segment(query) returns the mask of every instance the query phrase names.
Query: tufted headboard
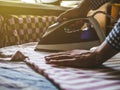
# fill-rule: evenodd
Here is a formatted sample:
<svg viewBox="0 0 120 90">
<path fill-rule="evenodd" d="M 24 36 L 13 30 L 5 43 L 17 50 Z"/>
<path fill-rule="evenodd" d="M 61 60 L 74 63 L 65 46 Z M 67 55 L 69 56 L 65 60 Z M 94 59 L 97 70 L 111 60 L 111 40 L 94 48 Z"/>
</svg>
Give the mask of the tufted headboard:
<svg viewBox="0 0 120 90">
<path fill-rule="evenodd" d="M 49 26 L 54 23 L 55 23 L 57 17 L 55 16 L 46 16 L 30 15 L 9 15 L 11 16 L 7 17 L 5 22 L 6 22 L 4 27 L 6 35 L 5 40 L 6 38 L 5 43 L 6 41 L 6 46 L 12 45 L 16 45 L 30 42 L 34 42 L 39 41 L 39 39 L 46 30 L 48 26 Z"/>
</svg>

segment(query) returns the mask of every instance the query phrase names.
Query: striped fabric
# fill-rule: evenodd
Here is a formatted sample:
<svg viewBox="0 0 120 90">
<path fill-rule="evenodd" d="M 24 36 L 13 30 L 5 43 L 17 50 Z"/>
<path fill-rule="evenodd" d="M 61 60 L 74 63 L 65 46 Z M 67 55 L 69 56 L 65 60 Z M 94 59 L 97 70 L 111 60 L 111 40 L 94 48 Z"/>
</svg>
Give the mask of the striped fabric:
<svg viewBox="0 0 120 90">
<path fill-rule="evenodd" d="M 29 43 L 21 45 L 18 46 L 18 45 L 3 48 L 0 50 L 3 54 L 8 55 L 14 54 L 17 51 L 21 51 L 24 55 L 29 57 L 30 60 L 26 60 L 26 63 L 34 70 L 39 73 L 43 75 L 47 78 L 53 83 L 55 83 L 52 85 L 58 86 L 59 89 L 57 90 L 120 90 L 120 53 L 119 53 L 108 61 L 103 64 L 105 65 L 98 68 L 90 68 L 92 69 L 84 68 L 77 68 L 63 67 L 59 67 L 54 65 L 46 64 L 44 59 L 44 55 L 45 56 L 51 53 L 46 52 L 42 52 L 34 51 L 35 45 L 36 47 L 37 42 L 32 42 L 30 43 Z M 18 68 L 17 66 L 13 66 L 13 67 L 17 68 L 16 67 L 21 71 L 23 69 Z M 18 62 L 14 62 L 14 64 L 18 64 Z M 21 82 L 25 80 L 21 79 L 20 78 Z M 15 77 L 16 78 L 11 78 L 14 80 L 17 78 Z M 9 69 L 7 68 L 3 68 L 7 70 Z M 16 69 L 12 68 L 13 71 Z M 25 74 L 24 72 L 20 75 L 24 74 L 23 75 Z M 38 79 L 36 78 L 38 81 L 39 79 L 38 77 Z M 9 64 L 11 63 L 6 62 Z M 15 83 L 13 86 L 13 88 L 15 84 L 16 85 Z M 8 59 L 6 58 L 5 58 L 3 59 Z M 47 90 L 45 89 L 44 89 L 42 90 Z M 22 62 L 21 65 L 23 64 Z M 1 83 L 5 83 L 3 82 L 2 82 Z M 25 69 L 24 71 L 26 71 Z M 41 84 L 40 82 L 39 84 Z M 0 84 L 2 85 L 4 84 Z M 40 88 L 39 90 L 41 90 Z M 50 90 L 49 88 L 48 90 Z M 53 88 L 52 90 L 54 90 Z"/>
<path fill-rule="evenodd" d="M 7 47 L 9 45 L 13 45 L 26 43 L 31 42 L 39 41 L 39 39 L 46 30 L 48 26 L 54 23 L 55 23 L 56 19 L 56 16 L 41 16 L 25 15 L 11 15 L 6 21 L 6 30 L 7 38 L 6 43 Z"/>
<path fill-rule="evenodd" d="M 37 52 L 32 50 L 32 51 L 27 52 L 26 55 L 28 55 L 30 59 L 31 60 L 26 60 L 26 62 L 32 69 L 41 74 L 42 74 L 57 86 L 61 89 L 59 90 L 120 90 L 120 53 L 108 61 L 103 64 L 105 65 L 98 68 L 90 68 L 92 69 L 85 68 L 81 68 L 63 67 L 56 66 L 54 65 L 46 64 L 44 58 L 45 55 L 48 55 L 48 53 L 42 52 Z M 27 50 L 29 50 L 28 47 Z"/>
</svg>

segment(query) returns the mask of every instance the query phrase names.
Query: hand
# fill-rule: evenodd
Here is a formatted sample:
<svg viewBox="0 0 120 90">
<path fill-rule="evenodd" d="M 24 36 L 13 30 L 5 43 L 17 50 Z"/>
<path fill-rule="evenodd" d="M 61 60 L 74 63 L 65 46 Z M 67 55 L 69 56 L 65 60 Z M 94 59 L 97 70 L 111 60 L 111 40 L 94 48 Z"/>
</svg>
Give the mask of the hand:
<svg viewBox="0 0 120 90">
<path fill-rule="evenodd" d="M 79 67 L 93 67 L 100 66 L 102 63 L 101 62 L 97 60 L 98 55 L 99 54 L 94 51 L 88 50 L 70 50 L 72 51 L 67 51 L 63 52 L 55 53 L 45 57 L 46 63 L 50 64 L 54 64 L 62 66 L 66 66 Z"/>
<path fill-rule="evenodd" d="M 79 8 L 73 8 L 71 9 L 70 9 L 59 15 L 57 21 L 60 22 L 65 21 L 71 19 L 78 18 L 82 17 L 80 18 L 85 17 L 85 16 L 80 15 L 79 11 L 80 13 Z"/>
</svg>

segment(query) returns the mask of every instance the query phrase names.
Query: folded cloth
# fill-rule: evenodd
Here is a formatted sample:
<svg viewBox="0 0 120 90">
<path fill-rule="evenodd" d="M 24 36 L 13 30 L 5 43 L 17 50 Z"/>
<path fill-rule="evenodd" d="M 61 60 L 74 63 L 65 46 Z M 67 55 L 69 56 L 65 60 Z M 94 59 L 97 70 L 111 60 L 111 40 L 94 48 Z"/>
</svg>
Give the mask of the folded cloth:
<svg viewBox="0 0 120 90">
<path fill-rule="evenodd" d="M 104 62 L 104 66 L 97 68 L 90 68 L 92 69 L 84 68 L 78 68 L 68 67 L 58 66 L 47 64 L 46 64 L 44 59 L 42 55 L 46 55 L 40 52 L 39 52 L 37 57 L 36 55 L 36 60 L 26 60 L 25 62 L 34 70 L 39 73 L 44 75 L 46 77 L 56 85 L 61 89 L 59 90 L 119 90 L 120 88 L 120 74 L 119 76 L 120 71 L 120 67 L 118 63 L 120 63 L 119 56 L 120 58 L 120 54 L 119 54 L 115 57 L 114 57 L 110 60 L 105 63 Z M 42 56 L 41 58 L 38 56 Z M 40 59 L 37 59 L 38 58 Z"/>
<path fill-rule="evenodd" d="M 12 56 L 11 61 L 23 61 L 27 58 L 29 58 L 23 54 L 19 51 L 18 51 Z"/>
</svg>

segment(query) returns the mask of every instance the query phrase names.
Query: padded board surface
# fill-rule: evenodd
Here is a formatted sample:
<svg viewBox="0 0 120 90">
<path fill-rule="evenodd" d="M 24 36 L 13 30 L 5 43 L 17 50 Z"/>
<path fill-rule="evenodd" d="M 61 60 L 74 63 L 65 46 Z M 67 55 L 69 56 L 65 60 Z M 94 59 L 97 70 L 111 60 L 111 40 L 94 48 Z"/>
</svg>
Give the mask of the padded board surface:
<svg viewBox="0 0 120 90">
<path fill-rule="evenodd" d="M 20 46 L 12 47 L 8 49 L 7 48 L 8 53 L 12 53 L 19 50 L 20 51 L 30 58 L 30 60 L 27 60 L 26 63 L 34 70 L 39 73 L 43 75 L 47 78 L 58 87 L 59 87 L 60 90 L 120 90 L 120 53 L 119 53 L 115 56 L 103 64 L 104 65 L 98 68 L 88 69 L 90 68 L 77 68 L 65 67 L 61 67 L 50 65 L 45 63 L 44 56 L 50 54 L 49 52 L 44 52 L 34 51 L 34 49 L 36 45 L 36 43 L 32 44 L 25 44 Z"/>
</svg>

